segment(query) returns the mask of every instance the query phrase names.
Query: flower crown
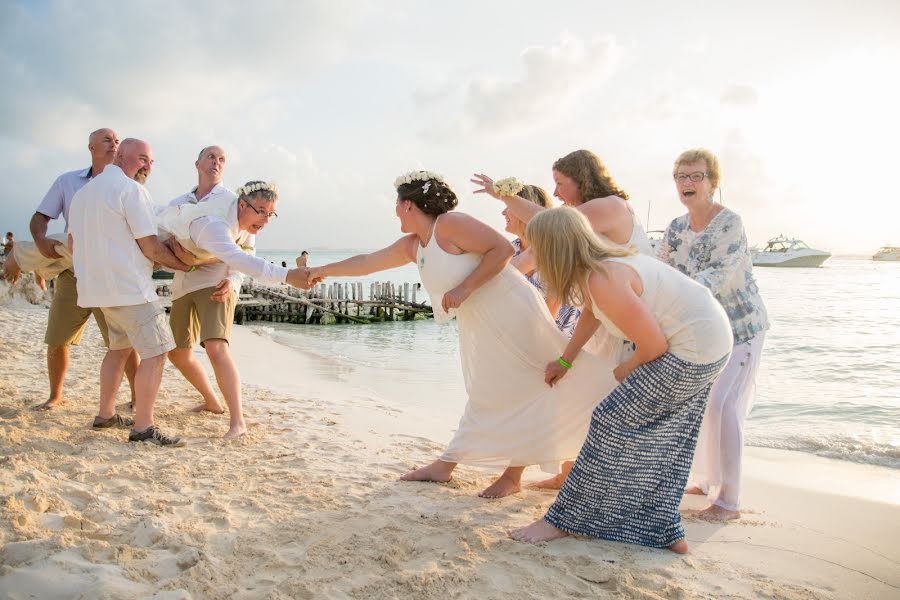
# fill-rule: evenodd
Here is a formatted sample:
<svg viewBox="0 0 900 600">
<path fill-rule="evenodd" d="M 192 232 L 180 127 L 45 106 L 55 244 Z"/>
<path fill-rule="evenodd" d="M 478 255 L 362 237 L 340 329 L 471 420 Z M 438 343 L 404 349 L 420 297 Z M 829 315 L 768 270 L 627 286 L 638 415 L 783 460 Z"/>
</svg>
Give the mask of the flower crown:
<svg viewBox="0 0 900 600">
<path fill-rule="evenodd" d="M 506 197 L 515 196 L 524 189 L 524 185 L 514 177 L 508 177 L 494 182 L 493 188 L 495 192 L 502 197 Z"/>
<path fill-rule="evenodd" d="M 443 176 L 439 174 L 429 171 L 418 170 L 414 171 L 411 171 L 396 178 L 394 182 L 394 187 L 398 188 L 402 185 L 411 183 L 415 181 L 424 181 L 426 182 L 423 188 L 423 192 L 427 192 L 430 187 L 430 180 L 434 180 L 443 183 L 444 181 Z"/>
<path fill-rule="evenodd" d="M 263 191 L 269 192 L 277 196 L 278 194 L 278 187 L 273 183 L 259 182 L 243 186 L 234 191 L 238 198 L 246 197 L 256 192 Z"/>
</svg>

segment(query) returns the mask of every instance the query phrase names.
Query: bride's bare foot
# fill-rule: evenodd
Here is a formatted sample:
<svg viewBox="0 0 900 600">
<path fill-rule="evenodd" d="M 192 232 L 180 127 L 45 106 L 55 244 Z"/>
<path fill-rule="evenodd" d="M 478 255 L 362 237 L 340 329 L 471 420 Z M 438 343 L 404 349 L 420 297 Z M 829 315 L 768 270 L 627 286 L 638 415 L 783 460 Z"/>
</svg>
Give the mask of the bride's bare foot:
<svg viewBox="0 0 900 600">
<path fill-rule="evenodd" d="M 574 464 L 574 461 L 565 461 L 561 466 L 561 473 L 551 478 L 527 485 L 529 488 L 538 489 L 560 490 L 565 481 Z"/>
<path fill-rule="evenodd" d="M 685 494 L 694 495 L 705 495 L 705 492 L 698 486 L 691 486 L 684 491 Z"/>
<path fill-rule="evenodd" d="M 688 545 L 686 540 L 682 539 L 669 546 L 668 549 L 678 554 L 686 554 L 688 551 Z"/>
<path fill-rule="evenodd" d="M 206 411 L 215 414 L 222 414 L 225 412 L 224 408 L 221 404 L 217 403 L 213 404 L 205 402 L 204 403 L 196 406 L 190 409 L 190 412 L 199 413 Z"/>
<path fill-rule="evenodd" d="M 739 519 L 741 516 L 739 511 L 732 511 L 713 504 L 705 509 L 696 512 L 696 516 L 699 518 L 710 521 L 726 521 Z"/>
<path fill-rule="evenodd" d="M 409 472 L 399 478 L 404 481 L 426 481 L 444 483 L 450 481 L 452 472 L 456 465 L 455 463 L 450 463 L 439 460 L 437 460 L 429 465 Z"/>
<path fill-rule="evenodd" d="M 502 474 L 494 483 L 478 494 L 479 497 L 493 499 L 500 498 L 517 493 L 521 491 L 521 482 L 520 478 L 512 478 Z"/>
<path fill-rule="evenodd" d="M 64 403 L 62 398 L 51 398 L 39 405 L 33 407 L 32 410 L 39 412 L 44 412 L 52 410 L 56 408 Z"/>
<path fill-rule="evenodd" d="M 556 528 L 543 519 L 539 519 L 527 527 L 512 530 L 508 532 L 508 536 L 515 540 L 530 543 L 539 543 L 545 541 L 549 541 L 569 536 L 568 533 Z"/>
<path fill-rule="evenodd" d="M 238 426 L 232 426 L 229 430 L 223 437 L 224 440 L 228 441 L 236 439 L 243 436 L 247 433 L 246 425 L 242 424 Z"/>
</svg>

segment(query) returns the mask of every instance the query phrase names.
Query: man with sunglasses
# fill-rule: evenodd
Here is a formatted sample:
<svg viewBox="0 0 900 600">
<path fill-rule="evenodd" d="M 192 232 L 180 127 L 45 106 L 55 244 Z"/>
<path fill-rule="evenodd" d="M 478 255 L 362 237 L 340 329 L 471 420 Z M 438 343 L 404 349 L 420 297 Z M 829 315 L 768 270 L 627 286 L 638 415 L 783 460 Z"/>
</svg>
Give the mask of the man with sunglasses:
<svg viewBox="0 0 900 600">
<path fill-rule="evenodd" d="M 196 188 L 171 202 L 170 206 L 230 197 L 234 199 L 222 214 L 213 214 L 193 220 L 190 225 L 190 239 L 200 249 L 212 255 L 214 259 L 200 260 L 175 241 L 170 242 L 175 253 L 195 269 L 187 273 L 176 273 L 173 281 L 170 323 L 177 348 L 169 353 L 171 361 L 203 397 L 204 403 L 192 409 L 197 412 L 206 411 L 221 414 L 224 410 L 203 367 L 191 351 L 197 341 L 203 346 L 215 373 L 218 385 L 229 411 L 230 427 L 224 439 L 234 439 L 246 433 L 241 404 L 240 376 L 229 349 L 229 339 L 243 273 L 263 283 L 287 283 L 300 287 L 309 287 L 308 270 L 282 268 L 254 256 L 255 237 L 276 215 L 277 190 L 274 185 L 263 182 L 249 182 L 235 194 L 221 185 L 226 159 L 224 151 L 219 146 L 209 146 L 201 151 L 196 164 L 199 180 Z"/>
</svg>

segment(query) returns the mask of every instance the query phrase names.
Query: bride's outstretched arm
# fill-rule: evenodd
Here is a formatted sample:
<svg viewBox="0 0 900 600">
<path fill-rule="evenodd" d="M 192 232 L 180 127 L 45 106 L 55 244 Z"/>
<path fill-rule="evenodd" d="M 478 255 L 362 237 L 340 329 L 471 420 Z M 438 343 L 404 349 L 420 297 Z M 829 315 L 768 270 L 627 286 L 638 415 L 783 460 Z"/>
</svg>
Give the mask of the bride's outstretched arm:
<svg viewBox="0 0 900 600">
<path fill-rule="evenodd" d="M 372 253 L 359 255 L 337 262 L 327 264 L 310 269 L 310 278 L 318 278 L 333 276 L 360 276 L 398 267 L 415 261 L 415 245 L 418 239 L 413 233 L 404 237 L 387 247 Z"/>
<path fill-rule="evenodd" d="M 439 241 L 448 242 L 465 252 L 480 254 L 482 259 L 478 267 L 455 288 L 447 292 L 442 300 L 442 307 L 446 310 L 460 306 L 474 291 L 502 271 L 514 254 L 514 250 L 509 242 L 494 229 L 472 217 L 461 213 L 450 213 L 443 216 L 439 223 Z"/>
</svg>

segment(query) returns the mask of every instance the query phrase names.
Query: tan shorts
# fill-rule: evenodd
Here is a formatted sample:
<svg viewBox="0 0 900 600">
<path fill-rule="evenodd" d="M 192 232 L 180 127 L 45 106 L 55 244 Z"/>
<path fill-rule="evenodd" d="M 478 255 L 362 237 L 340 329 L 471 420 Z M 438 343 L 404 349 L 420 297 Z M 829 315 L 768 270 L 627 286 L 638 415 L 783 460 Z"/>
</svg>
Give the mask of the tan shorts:
<svg viewBox="0 0 900 600">
<path fill-rule="evenodd" d="M 170 324 L 176 347 L 180 349 L 190 348 L 199 341 L 203 347 L 209 339 L 221 339 L 229 341 L 235 312 L 237 298 L 235 293 L 231 293 L 225 302 L 216 302 L 209 298 L 216 291 L 216 287 L 212 286 L 189 293 L 173 301 L 170 312 Z"/>
<path fill-rule="evenodd" d="M 93 314 L 106 346 L 109 347 L 109 338 L 107 324 L 102 312 L 96 308 L 83 308 L 78 306 L 78 302 L 76 278 L 71 270 L 64 270 L 56 279 L 55 290 L 49 313 L 47 329 L 45 335 L 45 343 L 50 346 L 58 346 L 79 345 L 89 317 Z"/>
<path fill-rule="evenodd" d="M 166 322 L 165 313 L 158 301 L 139 305 L 116 307 L 105 307 L 101 309 L 107 321 L 110 340 L 109 349 L 114 350 L 122 350 L 130 347 L 135 349 L 142 358 L 151 358 L 165 353 L 173 349 L 175 345 Z"/>
</svg>

